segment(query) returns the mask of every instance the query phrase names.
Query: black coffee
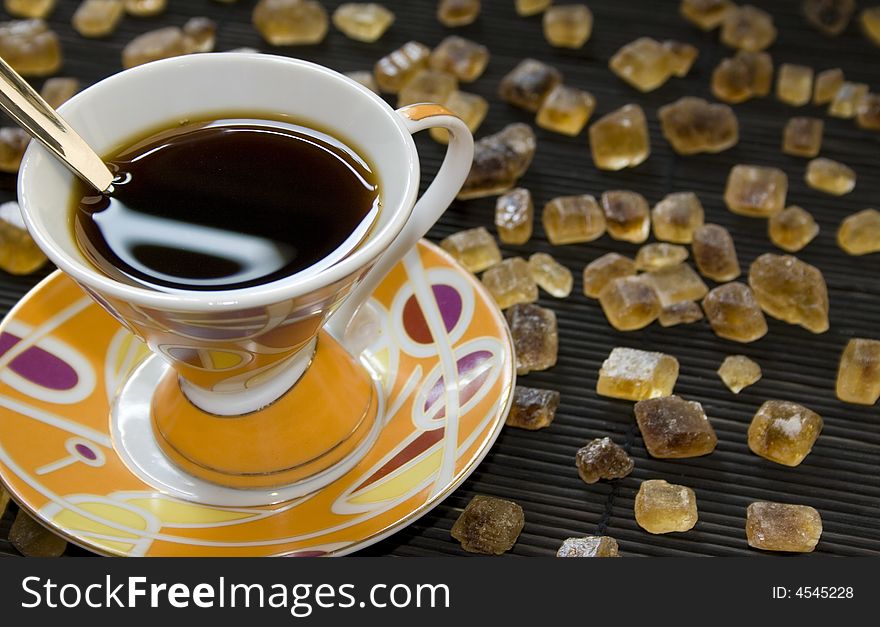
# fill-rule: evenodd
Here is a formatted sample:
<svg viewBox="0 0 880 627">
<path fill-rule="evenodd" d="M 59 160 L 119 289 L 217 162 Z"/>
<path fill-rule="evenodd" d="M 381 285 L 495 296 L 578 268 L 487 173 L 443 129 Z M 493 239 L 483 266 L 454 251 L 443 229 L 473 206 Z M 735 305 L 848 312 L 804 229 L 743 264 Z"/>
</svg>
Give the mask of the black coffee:
<svg viewBox="0 0 880 627">
<path fill-rule="evenodd" d="M 74 230 L 80 249 L 103 273 L 123 282 L 156 289 L 214 290 L 243 288 L 278 280 L 317 263 L 350 238 L 363 237 L 380 205 L 377 178 L 368 164 L 344 143 L 322 132 L 289 123 L 244 119 L 226 119 L 190 124 L 152 136 L 109 157 L 110 166 L 119 171 L 110 194 L 96 195 L 83 184 L 75 191 Z"/>
</svg>

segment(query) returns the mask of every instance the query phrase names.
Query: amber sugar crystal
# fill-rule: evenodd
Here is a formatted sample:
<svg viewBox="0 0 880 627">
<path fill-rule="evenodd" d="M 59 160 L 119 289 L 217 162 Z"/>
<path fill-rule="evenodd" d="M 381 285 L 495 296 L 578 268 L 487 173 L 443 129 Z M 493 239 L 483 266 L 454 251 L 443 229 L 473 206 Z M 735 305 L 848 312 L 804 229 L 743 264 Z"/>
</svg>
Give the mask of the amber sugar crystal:
<svg viewBox="0 0 880 627">
<path fill-rule="evenodd" d="M 395 20 L 394 13 L 379 3 L 343 3 L 333 12 L 332 21 L 335 27 L 351 39 L 364 42 L 375 42 L 388 30 Z"/>
<path fill-rule="evenodd" d="M 789 252 L 795 252 L 803 248 L 819 234 L 819 227 L 810 213 L 798 206 L 790 206 L 781 212 L 770 217 L 768 221 L 768 234 L 771 241 L 780 248 Z"/>
<path fill-rule="evenodd" d="M 810 506 L 765 502 L 754 502 L 747 507 L 746 531 L 747 541 L 750 547 L 770 551 L 795 552 L 810 552 L 814 550 L 822 534 L 822 521 L 818 511 Z"/>
<path fill-rule="evenodd" d="M 682 246 L 665 243 L 651 243 L 643 246 L 638 250 L 635 261 L 638 270 L 657 270 L 667 267 L 677 265 L 686 260 L 689 255 L 687 248 Z"/>
<path fill-rule="evenodd" d="M 692 45 L 674 40 L 666 40 L 661 43 L 668 53 L 670 61 L 670 67 L 673 75 L 677 77 L 683 77 L 687 75 L 699 55 L 699 49 Z"/>
<path fill-rule="evenodd" d="M 726 386 L 735 394 L 737 394 L 744 389 L 760 380 L 762 376 L 762 372 L 760 366 L 748 357 L 741 355 L 732 355 L 726 357 L 717 372 L 719 376 Z"/>
<path fill-rule="evenodd" d="M 805 180 L 810 187 L 834 195 L 843 195 L 852 191 L 856 183 L 856 175 L 854 170 L 845 164 L 829 159 L 820 157 L 812 160 L 806 165 Z"/>
<path fill-rule="evenodd" d="M 605 170 L 618 170 L 628 167 L 634 167 L 645 161 L 650 154 L 650 143 L 644 111 L 638 104 L 629 104 L 604 116 L 592 124 L 589 129 L 589 139 L 594 164 L 597 168 Z"/>
<path fill-rule="evenodd" d="M 4 8 L 10 15 L 21 18 L 44 18 L 48 16 L 54 8 L 56 4 L 56 0 L 4 0 Z"/>
<path fill-rule="evenodd" d="M 818 118 L 806 117 L 793 117 L 787 122 L 783 132 L 782 152 L 790 155 L 806 157 L 816 157 L 821 149 L 824 127 L 824 121 Z"/>
<path fill-rule="evenodd" d="M 498 197 L 495 212 L 495 223 L 499 238 L 503 242 L 509 244 L 524 244 L 530 239 L 533 231 L 534 211 L 532 196 L 529 190 L 524 188 L 516 188 Z"/>
<path fill-rule="evenodd" d="M 668 327 L 693 323 L 703 319 L 704 317 L 701 307 L 695 301 L 681 301 L 664 306 L 658 318 L 660 325 L 664 327 Z"/>
<path fill-rule="evenodd" d="M 730 47 L 751 52 L 759 52 L 771 45 L 776 39 L 777 31 L 774 25 L 772 16 L 762 9 L 749 5 L 743 5 L 730 10 L 725 16 L 721 24 L 720 39 L 723 44 Z"/>
<path fill-rule="evenodd" d="M 506 127 L 496 134 L 484 137 L 475 143 L 473 161 L 470 172 L 457 197 L 462 200 L 500 194 L 514 187 L 519 178 L 524 174 L 530 165 L 536 150 L 536 137 L 531 127 L 521 123 L 514 123 Z"/>
<path fill-rule="evenodd" d="M 563 75 L 556 68 L 535 59 L 527 58 L 522 61 L 506 75 L 501 79 L 498 92 L 501 99 L 510 104 L 531 112 L 537 112 L 547 95 L 558 85 L 562 83 Z"/>
<path fill-rule="evenodd" d="M 29 20 L 15 20 L 0 23 L 0 56 L 14 69 L 23 76 L 46 76 L 54 73 L 60 68 L 62 61 L 62 53 L 58 37 L 42 19 L 31 19 Z"/>
<path fill-rule="evenodd" d="M 662 307 L 668 307 L 676 303 L 701 299 L 708 291 L 707 286 L 695 271 L 686 263 L 682 263 L 651 271 L 643 276 L 650 281 L 660 300 Z"/>
<path fill-rule="evenodd" d="M 516 304 L 508 309 L 505 313 L 513 340 L 517 374 L 524 375 L 534 371 L 546 370 L 556 365 L 558 348 L 558 327 L 555 313 L 551 310 L 532 304 Z"/>
<path fill-rule="evenodd" d="M 644 196 L 636 192 L 625 190 L 604 191 L 601 198 L 601 202 L 606 221 L 606 228 L 610 236 L 614 239 L 637 243 L 645 242 L 650 232 L 650 212 L 648 204 Z"/>
<path fill-rule="evenodd" d="M 480 0 L 439 0 L 437 11 L 437 18 L 440 23 L 448 27 L 455 27 L 464 26 L 473 23 L 479 15 L 481 10 L 481 4 Z"/>
<path fill-rule="evenodd" d="M 602 365 L 597 382 L 597 394 L 610 397 L 636 401 L 671 395 L 678 377 L 679 364 L 676 358 L 663 353 L 645 351 L 631 348 L 615 347 Z"/>
<path fill-rule="evenodd" d="M 501 254 L 496 242 L 489 232 L 482 226 L 477 228 L 461 231 L 447 237 L 439 243 L 443 249 L 450 254 L 470 272 L 480 272 L 502 261 Z"/>
<path fill-rule="evenodd" d="M 583 290 L 585 295 L 592 298 L 598 298 L 603 288 L 613 279 L 636 275 L 636 269 L 634 261 L 617 253 L 612 252 L 604 255 L 594 260 L 585 267 L 583 273 Z"/>
<path fill-rule="evenodd" d="M 651 220 L 654 236 L 659 240 L 675 243 L 691 243 L 693 239 L 693 234 L 704 222 L 704 210 L 698 197 L 692 192 L 675 192 L 668 195 L 654 206 L 651 213 Z"/>
<path fill-rule="evenodd" d="M 733 239 L 727 229 L 722 226 L 714 224 L 705 224 L 695 231 L 692 246 L 695 262 L 701 274 L 718 282 L 730 281 L 738 277 L 741 271 Z"/>
<path fill-rule="evenodd" d="M 590 557 L 603 558 L 608 558 L 619 557 L 618 550 L 618 543 L 614 538 L 607 536 L 588 536 L 580 538 L 570 538 L 566 539 L 558 550 L 556 556 L 566 558 Z"/>
<path fill-rule="evenodd" d="M 823 333 L 829 329 L 829 303 L 826 283 L 820 270 L 791 255 L 780 255 L 765 253 L 757 258 L 750 266 L 748 281 L 761 307 L 768 315 L 791 324 L 797 324 L 814 333 Z"/>
<path fill-rule="evenodd" d="M 854 338 L 849 340 L 840 358 L 836 384 L 836 394 L 839 399 L 846 402 L 867 405 L 874 405 L 880 397 L 880 340 Z"/>
<path fill-rule="evenodd" d="M 817 105 L 830 103 L 833 99 L 844 82 L 844 72 L 839 68 L 834 68 L 821 71 L 816 76 L 814 83 L 813 104 Z"/>
<path fill-rule="evenodd" d="M 500 308 L 505 309 L 517 303 L 531 303 L 538 299 L 538 287 L 531 274 L 528 263 L 519 257 L 504 260 L 485 271 L 481 279 L 484 286 L 497 302 Z"/>
<path fill-rule="evenodd" d="M 475 133 L 486 117 L 489 107 L 488 101 L 479 95 L 456 90 L 444 101 L 443 106 L 464 121 L 471 133 Z M 435 127 L 430 130 L 430 136 L 437 142 L 447 144 L 449 140 L 449 133 L 446 129 Z"/>
<path fill-rule="evenodd" d="M 451 536 L 459 541 L 465 551 L 477 553 L 499 555 L 511 549 L 516 542 L 524 525 L 524 514 L 522 508 L 515 502 L 483 495 L 475 495 L 451 528 Z"/>
<path fill-rule="evenodd" d="M 634 407 L 635 416 L 646 447 L 651 456 L 657 458 L 691 458 L 709 454 L 716 448 L 717 437 L 700 403 L 693 401 L 687 401 L 675 395 L 639 401 Z"/>
<path fill-rule="evenodd" d="M 542 128 L 570 136 L 576 136 L 581 132 L 595 108 L 595 98 L 588 92 L 563 85 L 557 85 L 546 96 L 536 116 L 536 123 Z"/>
<path fill-rule="evenodd" d="M 85 37 L 95 38 L 107 36 L 113 32 L 125 12 L 123 0 L 83 0 L 74 13 L 72 20 L 73 27 L 79 34 Z"/>
<path fill-rule="evenodd" d="M 45 264 L 47 259 L 44 253 L 34 242 L 25 226 L 18 203 L 13 200 L 0 205 L 0 269 L 10 274 L 19 275 L 26 275 L 34 272 Z"/>
<path fill-rule="evenodd" d="M 684 18 L 701 29 L 707 31 L 717 28 L 722 22 L 729 11 L 735 7 L 734 3 L 729 0 L 682 0 L 679 6 L 679 11 Z"/>
<path fill-rule="evenodd" d="M 880 212 L 874 209 L 867 209 L 851 215 L 843 220 L 837 233 L 838 245 L 847 253 L 851 255 L 862 255 L 871 253 L 880 252 Z"/>
<path fill-rule="evenodd" d="M 605 215 L 592 195 L 579 195 L 554 198 L 545 205 L 542 212 L 542 222 L 544 230 L 550 243 L 556 245 L 568 244 L 592 241 L 604 234 L 606 229 L 606 222 Z"/>
<path fill-rule="evenodd" d="M 416 73 L 400 90 L 398 94 L 398 107 L 423 102 L 444 103 L 458 87 L 458 81 L 454 76 L 445 72 L 429 69 L 423 69 Z"/>
<path fill-rule="evenodd" d="M 630 474 L 634 467 L 634 462 L 622 447 L 615 443 L 608 437 L 593 439 L 577 451 L 575 459 L 580 478 L 587 484 L 592 484 L 602 479 L 609 480 L 621 478 Z"/>
<path fill-rule="evenodd" d="M 742 215 L 760 217 L 767 217 L 784 209 L 788 186 L 788 181 L 785 172 L 777 168 L 751 165 L 736 165 L 731 170 L 727 180 L 724 197 L 725 203 L 732 212 Z"/>
<path fill-rule="evenodd" d="M 623 46 L 609 61 L 609 68 L 620 78 L 642 92 L 649 92 L 662 86 L 673 74 L 672 56 L 667 48 L 658 41 L 649 37 L 642 37 Z"/>
<path fill-rule="evenodd" d="M 702 99 L 693 97 L 684 97 L 660 108 L 658 112 L 664 137 L 668 140 L 677 153 L 687 155 L 702 153 L 717 153 L 736 145 L 739 139 L 739 130 L 738 121 L 731 107 L 721 104 L 711 104 Z"/>
<path fill-rule="evenodd" d="M 427 66 L 431 50 L 425 45 L 415 41 L 410 41 L 377 61 L 374 67 L 374 75 L 382 91 L 390 93 L 398 93 L 405 83 L 421 70 Z"/>
<path fill-rule="evenodd" d="M 565 298 L 570 294 L 573 286 L 573 278 L 570 270 L 558 262 L 550 255 L 546 253 L 533 253 L 528 260 L 529 270 L 532 278 L 544 291 L 557 298 Z"/>
<path fill-rule="evenodd" d="M 429 59 L 429 64 L 432 69 L 446 72 L 455 76 L 463 82 L 472 82 L 482 75 L 488 63 L 490 55 L 487 47 L 476 42 L 454 35 L 444 38 L 431 53 Z"/>
<path fill-rule="evenodd" d="M 514 391 L 513 403 L 505 425 L 528 430 L 536 430 L 548 427 L 553 421 L 560 399 L 560 395 L 558 391 L 526 387 L 517 385 Z"/>
<path fill-rule="evenodd" d="M 252 13 L 252 23 L 266 42 L 274 46 L 291 45 L 304 45 L 320 43 L 325 38 L 329 25 L 328 15 L 321 3 L 314 0 L 259 0 Z"/>
<path fill-rule="evenodd" d="M 737 342 L 746 343 L 754 342 L 764 336 L 768 330 L 766 320 L 752 290 L 747 285 L 737 282 L 732 282 L 713 288 L 702 301 L 702 307 L 715 334 L 722 338 Z"/>
<path fill-rule="evenodd" d="M 131 40 L 124 48 L 122 52 L 122 63 L 124 68 L 130 68 L 160 59 L 184 55 L 190 52 L 182 29 L 174 26 L 169 26 L 144 33 Z"/>
<path fill-rule="evenodd" d="M 554 5 L 545 10 L 543 18 L 543 29 L 545 38 L 552 46 L 564 48 L 580 48 L 588 41 L 591 35 L 593 26 L 593 14 L 585 4 L 569 4 L 567 5 Z"/>
<path fill-rule="evenodd" d="M 804 0 L 802 7 L 804 16 L 809 24 L 827 35 L 835 36 L 843 32 L 849 23 L 855 10 L 855 0 Z"/>
<path fill-rule="evenodd" d="M 810 452 L 823 427 L 823 420 L 818 414 L 797 403 L 778 400 L 771 400 L 765 402 L 757 411 L 748 429 L 748 444 L 751 451 L 768 460 L 791 467 L 798 466 Z"/>
<path fill-rule="evenodd" d="M 608 321 L 615 329 L 623 331 L 637 330 L 649 325 L 658 318 L 662 307 L 658 296 L 650 280 L 641 275 L 614 279 L 608 282 L 599 295 L 599 302 Z"/>
<path fill-rule="evenodd" d="M 696 524 L 698 517 L 696 498 L 693 490 L 685 486 L 669 483 L 664 480 L 646 480 L 641 484 L 635 499 L 634 509 L 636 522 L 649 533 L 658 534 L 689 531 Z"/>
<path fill-rule="evenodd" d="M 859 127 L 864 129 L 877 131 L 880 130 L 880 94 L 868 94 L 858 103 L 856 114 L 856 121 Z"/>
<path fill-rule="evenodd" d="M 722 60 L 713 72 L 711 80 L 711 91 L 718 99 L 731 104 L 743 102 L 751 98 L 768 95 L 771 87 L 773 72 L 773 66 L 771 56 L 764 52 L 757 53 L 744 51 L 739 51 L 735 56 Z"/>
<path fill-rule="evenodd" d="M 781 65 L 777 73 L 776 95 L 779 100 L 787 104 L 795 106 L 801 106 L 810 102 L 813 89 L 813 69 L 807 66 L 786 63 Z"/>
<path fill-rule="evenodd" d="M 829 116 L 847 119 L 855 117 L 859 106 L 863 100 L 869 93 L 869 85 L 862 83 L 856 83 L 845 81 L 836 92 L 829 106 L 828 111 Z"/>
</svg>

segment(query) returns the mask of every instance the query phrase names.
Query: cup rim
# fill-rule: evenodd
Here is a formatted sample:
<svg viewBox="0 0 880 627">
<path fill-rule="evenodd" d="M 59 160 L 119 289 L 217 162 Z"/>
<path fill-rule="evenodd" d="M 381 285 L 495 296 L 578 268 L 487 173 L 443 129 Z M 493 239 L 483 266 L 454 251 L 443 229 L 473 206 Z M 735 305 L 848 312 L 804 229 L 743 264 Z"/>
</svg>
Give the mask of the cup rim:
<svg viewBox="0 0 880 627">
<path fill-rule="evenodd" d="M 54 264 L 78 282 L 103 295 L 108 295 L 124 301 L 159 308 L 167 307 L 184 308 L 191 311 L 209 311 L 229 307 L 242 308 L 263 306 L 308 294 L 357 273 L 370 264 L 394 241 L 408 221 L 416 200 L 420 175 L 418 153 L 413 139 L 402 117 L 378 95 L 352 79 L 327 67 L 309 61 L 265 53 L 220 52 L 188 55 L 155 61 L 119 72 L 101 80 L 75 95 L 58 109 L 62 116 L 71 109 L 86 107 L 89 100 L 107 96 L 105 92 L 125 89 L 125 83 L 174 68 L 196 68 L 200 66 L 221 64 L 227 66 L 232 62 L 297 67 L 321 75 L 327 80 L 340 82 L 363 93 L 375 106 L 376 113 L 390 118 L 409 154 L 406 179 L 403 183 L 402 203 L 395 207 L 383 206 L 382 211 L 392 211 L 387 224 L 368 239 L 332 265 L 316 273 L 308 273 L 308 267 L 295 275 L 260 285 L 229 290 L 177 290 L 166 292 L 126 284 L 110 278 L 69 255 L 31 218 L 26 190 L 36 184 L 39 174 L 32 162 L 37 154 L 44 153 L 47 159 L 55 160 L 41 144 L 31 142 L 22 159 L 17 191 L 23 219 L 32 238 Z"/>
</svg>

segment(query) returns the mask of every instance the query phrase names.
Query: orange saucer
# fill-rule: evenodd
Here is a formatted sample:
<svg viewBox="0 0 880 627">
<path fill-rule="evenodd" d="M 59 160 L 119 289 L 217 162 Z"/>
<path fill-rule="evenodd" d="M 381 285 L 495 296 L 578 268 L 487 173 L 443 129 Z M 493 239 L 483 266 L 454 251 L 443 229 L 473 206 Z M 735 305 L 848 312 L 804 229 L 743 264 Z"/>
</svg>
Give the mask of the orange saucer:
<svg viewBox="0 0 880 627">
<path fill-rule="evenodd" d="M 201 496 L 196 480 L 177 480 L 172 472 L 164 483 L 137 469 L 119 445 L 126 435 L 111 425 L 111 407 L 120 390 L 141 372 L 162 367 L 139 342 L 60 273 L 53 274 L 22 299 L 0 326 L 0 478 L 18 503 L 62 536 L 90 550 L 111 555 L 186 556 L 339 555 L 361 549 L 396 531 L 433 508 L 471 473 L 497 437 L 510 405 L 515 377 L 509 333 L 499 310 L 477 281 L 438 248 L 424 241 L 391 271 L 350 326 L 342 344 L 374 374 L 386 402 L 379 409 L 380 433 L 365 456 L 341 477 L 307 496 L 267 506 L 236 505 L 251 492 L 227 487 L 219 500 Z M 154 452 L 151 467 L 171 464 Z"/>
</svg>

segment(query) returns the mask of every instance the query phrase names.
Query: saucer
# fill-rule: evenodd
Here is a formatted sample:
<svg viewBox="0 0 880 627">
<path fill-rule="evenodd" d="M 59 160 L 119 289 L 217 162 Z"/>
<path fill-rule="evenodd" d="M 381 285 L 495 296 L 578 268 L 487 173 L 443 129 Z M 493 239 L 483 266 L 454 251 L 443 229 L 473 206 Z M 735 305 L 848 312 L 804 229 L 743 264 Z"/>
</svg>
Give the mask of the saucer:
<svg viewBox="0 0 880 627">
<path fill-rule="evenodd" d="M 302 556 L 344 555 L 373 544 L 424 515 L 460 485 L 481 461 L 498 436 L 511 403 L 514 382 L 513 349 L 506 323 L 494 302 L 477 281 L 441 249 L 423 240 L 384 279 L 350 325 L 342 342 L 369 369 L 386 402 L 379 417 L 381 428 L 370 451 L 352 468 L 324 488 L 305 496 L 270 506 L 217 506 L 183 498 L 185 487 L 151 479 L 122 455 L 110 416 L 115 397 L 140 369 L 152 367 L 149 350 L 59 271 L 51 275 L 25 296 L 0 325 L 0 478 L 17 502 L 36 518 L 73 543 L 102 554 L 126 556 Z"/>
</svg>

